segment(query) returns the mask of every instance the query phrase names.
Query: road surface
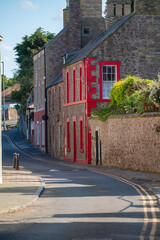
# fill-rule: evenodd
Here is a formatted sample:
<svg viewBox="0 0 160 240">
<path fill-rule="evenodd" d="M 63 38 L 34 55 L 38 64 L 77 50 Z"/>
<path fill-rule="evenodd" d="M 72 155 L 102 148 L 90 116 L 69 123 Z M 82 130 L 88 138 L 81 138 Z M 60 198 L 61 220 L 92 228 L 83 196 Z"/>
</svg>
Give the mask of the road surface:
<svg viewBox="0 0 160 240">
<path fill-rule="evenodd" d="M 156 240 L 160 239 L 159 209 L 156 203 L 155 197 L 141 184 L 128 181 L 122 178 L 106 174 L 93 172 L 86 169 L 65 165 L 61 163 L 38 160 L 31 156 L 25 153 L 20 151 L 20 164 L 27 169 L 40 176 L 45 180 L 46 187 L 40 198 L 34 203 L 25 209 L 15 213 L 9 214 L 2 214 L 0 217 L 0 240 L 91 240 L 130 240 L 134 239 L 145 240 Z M 3 165 L 12 165 L 12 156 L 15 151 L 14 147 L 8 141 L 6 137 L 3 137 Z"/>
</svg>

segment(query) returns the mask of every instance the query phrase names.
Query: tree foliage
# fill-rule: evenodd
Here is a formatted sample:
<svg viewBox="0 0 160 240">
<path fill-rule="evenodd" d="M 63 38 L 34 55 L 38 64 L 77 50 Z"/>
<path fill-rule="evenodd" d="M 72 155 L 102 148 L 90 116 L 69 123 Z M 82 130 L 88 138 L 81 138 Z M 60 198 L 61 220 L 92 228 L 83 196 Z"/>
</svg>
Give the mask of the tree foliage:
<svg viewBox="0 0 160 240">
<path fill-rule="evenodd" d="M 4 78 L 2 73 L 1 80 L 2 78 L 1 84 L 1 88 L 3 92 L 3 79 L 4 81 L 4 89 L 6 89 L 12 86 L 17 83 L 17 81 L 14 77 L 9 79 L 4 75 Z"/>
<path fill-rule="evenodd" d="M 27 100 L 30 94 L 33 87 L 33 55 L 39 50 L 54 37 L 54 34 L 53 34 L 49 32 L 45 32 L 42 28 L 38 28 L 31 36 L 27 36 L 27 35 L 22 38 L 22 42 L 16 45 L 14 49 L 16 53 L 16 61 L 19 67 L 19 69 L 16 74 L 16 79 L 19 84 L 20 82 L 20 90 L 18 91 L 13 91 L 11 95 L 11 98 L 21 104 L 21 108 L 25 111 Z"/>
</svg>

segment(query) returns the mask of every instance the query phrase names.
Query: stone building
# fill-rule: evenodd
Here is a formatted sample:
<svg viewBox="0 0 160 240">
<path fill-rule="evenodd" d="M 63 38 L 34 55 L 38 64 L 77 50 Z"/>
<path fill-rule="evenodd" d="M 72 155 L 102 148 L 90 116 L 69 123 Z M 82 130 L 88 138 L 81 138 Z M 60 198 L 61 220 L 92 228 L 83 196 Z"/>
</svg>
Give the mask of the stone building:
<svg viewBox="0 0 160 240">
<path fill-rule="evenodd" d="M 50 99 L 49 95 L 53 99 L 52 92 L 53 94 L 54 83 L 56 83 L 55 89 L 61 87 L 62 83 L 57 82 L 57 78 L 62 74 L 63 58 L 65 55 L 81 49 L 85 44 L 101 31 L 103 31 L 105 27 L 105 22 L 102 16 L 102 0 L 86 0 L 88 1 L 80 0 L 67 0 L 67 4 L 65 9 L 63 10 L 64 28 L 47 44 L 36 54 L 35 54 L 33 59 L 34 63 L 34 94 L 35 98 L 34 103 L 35 112 L 34 116 L 35 134 L 35 146 L 39 147 L 42 150 L 48 152 L 48 154 L 52 154 L 57 152 L 50 147 L 56 145 L 50 142 L 55 138 L 59 143 L 60 141 L 57 134 L 59 127 L 59 122 L 53 120 L 55 116 L 63 114 L 62 109 L 55 108 L 54 112 L 54 116 L 52 116 L 53 112 L 48 110 L 52 108 Z M 61 148 L 56 151 L 61 152 Z M 62 105 L 62 99 L 61 102 Z"/>
<path fill-rule="evenodd" d="M 88 1 L 80 0 L 71 0 L 67 2 L 66 9 L 63 10 L 64 18 L 64 29 L 54 38 L 59 40 L 57 41 L 53 40 L 49 43 L 46 48 L 46 80 L 47 104 L 46 108 L 47 124 L 47 151 L 49 155 L 60 158 L 63 157 L 63 94 L 62 71 L 63 64 L 65 60 L 71 57 L 85 45 L 95 36 L 100 32 L 104 31 L 105 27 L 105 21 L 102 15 L 102 0 L 86 0 Z M 59 34 L 61 37 L 57 38 Z"/>
<path fill-rule="evenodd" d="M 70 160 L 78 162 L 84 162 L 90 164 L 92 159 L 91 152 L 91 130 L 88 122 L 88 118 L 94 108 L 108 104 L 110 101 L 109 95 L 113 84 L 128 75 L 136 75 L 143 78 L 153 79 L 157 79 L 159 70 L 160 56 L 158 53 L 160 52 L 160 0 L 147 1 L 149 0 L 134 1 L 134 13 L 131 13 L 133 5 L 133 2 L 108 0 L 109 7 L 108 8 L 116 4 L 116 13 L 112 20 L 114 23 L 106 30 L 95 39 L 93 40 L 66 62 L 63 68 L 64 96 L 63 112 L 64 142 L 64 156 L 66 160 Z M 124 4 L 126 11 L 126 15 L 124 9 L 124 16 L 117 21 L 117 10 Z M 105 19 L 108 25 L 108 15 Z M 130 8 L 128 7 L 130 3 Z"/>
<path fill-rule="evenodd" d="M 63 157 L 63 104 L 63 89 L 62 74 L 54 80 L 48 87 L 47 89 L 48 97 L 48 101 L 47 116 L 49 116 L 47 124 L 48 126 L 48 153 L 52 156 L 59 158 Z"/>
</svg>

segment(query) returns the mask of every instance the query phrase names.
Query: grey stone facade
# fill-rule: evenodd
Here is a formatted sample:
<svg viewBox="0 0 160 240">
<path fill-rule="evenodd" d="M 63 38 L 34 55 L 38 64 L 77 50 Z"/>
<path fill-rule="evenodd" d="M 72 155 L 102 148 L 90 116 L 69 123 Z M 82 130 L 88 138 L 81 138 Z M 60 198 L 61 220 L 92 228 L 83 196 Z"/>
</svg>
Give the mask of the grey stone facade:
<svg viewBox="0 0 160 240">
<path fill-rule="evenodd" d="M 99 46 L 90 53 L 90 56 L 96 59 L 97 63 L 103 59 L 103 61 L 121 61 L 120 73 L 120 77 L 124 78 L 128 75 L 135 75 L 144 78 L 153 79 L 157 79 L 159 69 L 160 57 L 157 53 L 160 52 L 160 16 L 140 16 L 134 15 L 118 29 L 115 33 L 111 35 Z"/>
<path fill-rule="evenodd" d="M 45 47 L 46 65 L 46 81 L 47 87 L 52 81 L 53 83 L 47 89 L 47 113 L 48 119 L 47 123 L 48 135 L 48 153 L 53 156 L 58 157 L 58 158 L 63 157 L 63 141 L 62 143 L 63 135 L 63 130 L 62 132 L 63 123 L 62 119 L 63 113 L 63 107 L 59 108 L 59 102 L 58 104 L 59 98 L 59 89 L 61 89 L 61 98 L 63 98 L 62 86 L 63 86 L 61 82 L 55 84 L 54 81 L 62 72 L 63 61 L 62 56 L 69 53 L 79 50 L 85 45 L 94 37 L 99 33 L 105 29 L 105 22 L 102 16 L 102 0 L 71 0 L 67 2 L 67 7 L 63 10 L 64 16 L 64 25 L 65 27 L 62 32 L 59 33 L 58 36 Z M 53 101 L 48 100 L 54 98 L 55 106 L 53 111 L 52 109 Z M 63 99 L 61 99 L 61 106 L 63 103 Z"/>
<path fill-rule="evenodd" d="M 47 89 L 48 103 L 48 113 L 49 118 L 47 122 L 48 136 L 48 154 L 52 156 L 53 157 L 62 158 L 63 156 L 63 109 L 62 105 L 63 101 L 63 85 L 62 81 L 52 86 Z"/>
</svg>

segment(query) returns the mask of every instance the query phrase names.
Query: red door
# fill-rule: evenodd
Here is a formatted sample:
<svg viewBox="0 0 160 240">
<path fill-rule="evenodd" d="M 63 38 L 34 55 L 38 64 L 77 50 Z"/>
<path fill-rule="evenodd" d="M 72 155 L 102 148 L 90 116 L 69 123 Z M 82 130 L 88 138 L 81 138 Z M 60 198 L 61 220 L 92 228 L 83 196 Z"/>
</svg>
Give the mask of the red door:
<svg viewBox="0 0 160 240">
<path fill-rule="evenodd" d="M 73 121 L 73 138 L 74 152 L 74 161 L 76 161 L 77 155 L 77 149 L 76 136 L 76 121 Z"/>
</svg>

